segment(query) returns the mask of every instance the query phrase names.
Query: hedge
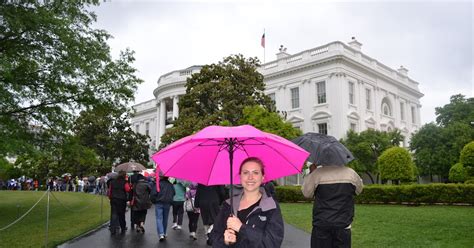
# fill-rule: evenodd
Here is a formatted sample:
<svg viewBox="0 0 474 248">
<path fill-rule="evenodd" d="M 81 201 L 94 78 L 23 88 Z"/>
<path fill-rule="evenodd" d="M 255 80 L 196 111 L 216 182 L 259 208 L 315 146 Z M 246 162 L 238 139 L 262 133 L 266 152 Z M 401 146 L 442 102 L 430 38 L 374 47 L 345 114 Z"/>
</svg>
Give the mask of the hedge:
<svg viewBox="0 0 474 248">
<path fill-rule="evenodd" d="M 409 204 L 434 204 L 438 203 L 449 204 L 465 204 L 474 205 L 474 184 L 412 184 L 408 185 L 369 185 L 365 186 L 362 193 L 356 197 L 356 203 L 386 203 Z M 312 202 L 312 199 L 305 199 L 301 191 L 301 186 L 276 186 L 276 197 L 279 202 Z"/>
</svg>

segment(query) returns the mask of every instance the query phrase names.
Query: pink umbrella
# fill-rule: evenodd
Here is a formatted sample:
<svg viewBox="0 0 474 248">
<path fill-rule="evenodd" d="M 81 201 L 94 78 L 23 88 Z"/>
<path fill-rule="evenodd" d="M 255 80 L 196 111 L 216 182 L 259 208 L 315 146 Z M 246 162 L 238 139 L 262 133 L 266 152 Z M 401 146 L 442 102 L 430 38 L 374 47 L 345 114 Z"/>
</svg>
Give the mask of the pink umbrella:
<svg viewBox="0 0 474 248">
<path fill-rule="evenodd" d="M 183 179 L 207 185 L 218 185 L 240 183 L 238 172 L 240 163 L 248 157 L 258 157 L 265 163 L 265 181 L 270 181 L 277 178 L 300 173 L 309 153 L 293 143 L 279 136 L 261 131 L 250 125 L 244 125 L 235 127 L 209 126 L 194 134 L 183 138 L 169 145 L 152 156 L 157 165 L 164 175 Z"/>
</svg>

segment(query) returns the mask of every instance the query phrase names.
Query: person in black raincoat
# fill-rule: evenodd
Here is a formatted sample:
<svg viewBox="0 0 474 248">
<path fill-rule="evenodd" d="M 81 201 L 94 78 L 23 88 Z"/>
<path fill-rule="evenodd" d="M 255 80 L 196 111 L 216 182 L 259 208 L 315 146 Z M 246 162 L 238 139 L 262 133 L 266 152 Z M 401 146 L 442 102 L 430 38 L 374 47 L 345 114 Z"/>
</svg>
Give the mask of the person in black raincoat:
<svg viewBox="0 0 474 248">
<path fill-rule="evenodd" d="M 143 175 L 138 174 L 137 179 L 133 187 L 133 193 L 131 205 L 132 205 L 131 209 L 133 213 L 131 221 L 133 226 L 135 226 L 138 233 L 145 233 L 144 224 L 146 219 L 147 211 L 153 205 L 150 199 L 151 187 Z"/>
<path fill-rule="evenodd" d="M 219 212 L 221 203 L 225 200 L 225 190 L 223 186 L 216 185 L 212 186 L 207 186 L 200 184 L 198 184 L 196 192 L 195 201 L 195 207 L 200 209 L 201 213 L 201 217 L 205 228 L 206 234 L 208 234 L 212 231 L 215 220 Z M 207 243 L 210 244 L 209 237 L 207 237 L 209 242 Z"/>
<path fill-rule="evenodd" d="M 273 248 L 280 247 L 282 243 L 284 234 L 284 225 L 279 205 L 266 191 L 261 185 L 264 179 L 264 164 L 259 158 L 253 157 L 249 157 L 242 162 L 239 172 L 241 182 L 243 189 L 242 194 L 233 197 L 233 206 L 230 205 L 230 199 L 224 202 L 214 224 L 214 227 L 210 235 L 213 247 L 250 247 L 255 248 L 264 247 Z M 233 208 L 234 215 L 231 215 L 231 207 Z"/>
<path fill-rule="evenodd" d="M 120 171 L 118 177 L 110 182 L 109 186 L 108 195 L 110 200 L 111 208 L 111 213 L 110 228 L 111 234 L 115 234 L 120 227 L 122 233 L 125 233 L 126 229 L 126 224 L 125 215 L 128 198 L 128 194 L 130 191 L 130 186 L 125 178 L 127 172 L 123 171 Z"/>
</svg>

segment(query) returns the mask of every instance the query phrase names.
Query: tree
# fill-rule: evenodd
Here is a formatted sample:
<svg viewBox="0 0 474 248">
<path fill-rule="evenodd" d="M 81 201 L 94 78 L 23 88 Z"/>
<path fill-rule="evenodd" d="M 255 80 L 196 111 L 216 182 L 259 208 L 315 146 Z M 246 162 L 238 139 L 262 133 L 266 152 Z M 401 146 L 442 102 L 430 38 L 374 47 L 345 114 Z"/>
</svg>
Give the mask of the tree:
<svg viewBox="0 0 474 248">
<path fill-rule="evenodd" d="M 122 109 L 117 109 L 113 106 L 102 105 L 90 110 L 81 112 L 80 116 L 77 120 L 73 130 L 79 140 L 81 145 L 91 148 L 100 158 L 100 164 L 97 169 L 101 174 L 109 171 L 112 165 L 130 161 L 132 160 L 136 162 L 141 163 L 146 166 L 149 160 L 148 150 L 149 146 L 147 141 L 150 137 L 137 133 L 133 132 L 129 120 L 129 113 Z"/>
<path fill-rule="evenodd" d="M 378 165 L 382 181 L 383 180 L 391 180 L 398 184 L 401 182 L 409 181 L 414 179 L 414 164 L 411 157 L 410 153 L 404 148 L 400 147 L 391 147 L 382 153 L 378 160 Z"/>
<path fill-rule="evenodd" d="M 111 36 L 103 30 L 92 29 L 91 24 L 96 21 L 96 16 L 88 10 L 89 4 L 98 5 L 98 0 L 84 1 L 4 1 L 0 6 L 0 155 L 19 154 L 35 148 L 42 138 L 56 139 L 68 131 L 78 110 L 105 103 L 113 104 L 117 106 L 126 106 L 133 98 L 134 91 L 141 81 L 133 74 L 137 71 L 130 65 L 134 61 L 133 52 L 125 50 L 116 61 L 112 60 L 109 47 L 106 42 Z M 38 133 L 45 130 L 53 136 L 43 136 Z"/>
<path fill-rule="evenodd" d="M 461 151 L 459 162 L 463 164 L 467 171 L 469 176 L 473 177 L 474 175 L 474 141 L 472 141 L 465 145 Z"/>
<path fill-rule="evenodd" d="M 474 120 L 474 98 L 470 98 L 466 99 L 464 95 L 460 94 L 450 96 L 450 103 L 445 105 L 442 107 L 435 107 L 435 114 L 437 115 L 436 120 L 437 124 L 444 127 L 450 124 L 455 122 L 459 122 L 469 124 Z"/>
<path fill-rule="evenodd" d="M 194 74 L 187 80 L 186 87 L 186 94 L 180 98 L 179 104 L 179 117 L 175 122 L 173 128 L 169 129 L 161 138 L 161 148 L 178 139 L 191 134 L 209 125 L 229 125 L 233 126 L 238 125 L 243 117 L 243 111 L 246 106 L 252 106 L 259 105 L 267 110 L 271 111 L 275 110 L 274 104 L 270 98 L 264 94 L 264 89 L 263 76 L 256 70 L 260 60 L 256 58 L 245 58 L 241 55 L 232 55 L 225 58 L 217 64 L 205 65 L 199 72 Z"/>
<path fill-rule="evenodd" d="M 244 108 L 243 113 L 243 118 L 239 122 L 240 125 L 249 124 L 261 130 L 266 132 L 275 134 L 290 140 L 295 138 L 302 134 L 301 130 L 292 126 L 292 124 L 283 120 L 281 116 L 278 113 L 269 111 L 260 106 L 249 106 Z"/>
<path fill-rule="evenodd" d="M 414 160 L 419 170 L 421 175 L 438 175 L 444 180 L 448 179 L 449 171 L 452 165 L 458 162 L 461 149 L 469 142 L 474 139 L 474 129 L 467 124 L 458 122 L 453 122 L 444 128 L 433 123 L 428 123 L 423 126 L 411 137 L 410 148 L 413 152 Z"/>
<path fill-rule="evenodd" d="M 403 140 L 403 136 L 401 135 L 399 129 L 391 132 L 385 132 L 369 129 L 362 132 L 357 133 L 350 129 L 347 134 L 347 138 L 340 141 L 352 152 L 352 153 L 356 159 L 349 164 L 354 169 L 359 173 L 364 173 L 370 177 L 372 183 L 376 183 L 378 180 L 378 169 L 377 162 L 378 158 L 382 152 L 391 147 L 396 146 Z M 374 173 L 377 177 L 375 180 L 373 177 Z"/>
<path fill-rule="evenodd" d="M 456 163 L 450 168 L 449 173 L 449 180 L 450 182 L 461 183 L 467 180 L 468 177 L 467 172 L 465 168 L 462 163 Z"/>
</svg>

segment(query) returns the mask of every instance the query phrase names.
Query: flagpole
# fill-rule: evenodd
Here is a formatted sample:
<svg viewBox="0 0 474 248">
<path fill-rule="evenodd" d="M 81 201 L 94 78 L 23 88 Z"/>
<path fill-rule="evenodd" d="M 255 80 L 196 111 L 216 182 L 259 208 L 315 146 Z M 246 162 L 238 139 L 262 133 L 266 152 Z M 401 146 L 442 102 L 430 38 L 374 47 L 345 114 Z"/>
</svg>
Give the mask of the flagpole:
<svg viewBox="0 0 474 248">
<path fill-rule="evenodd" d="M 266 43 L 264 46 L 264 65 L 265 63 L 266 59 L 265 61 L 265 57 Z M 264 36 L 266 36 L 265 30 L 265 27 L 264 30 Z M 266 37 L 265 38 L 265 44 L 266 42 Z"/>
</svg>

